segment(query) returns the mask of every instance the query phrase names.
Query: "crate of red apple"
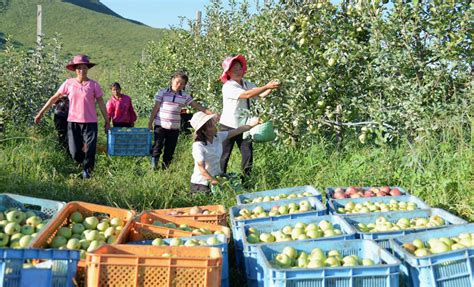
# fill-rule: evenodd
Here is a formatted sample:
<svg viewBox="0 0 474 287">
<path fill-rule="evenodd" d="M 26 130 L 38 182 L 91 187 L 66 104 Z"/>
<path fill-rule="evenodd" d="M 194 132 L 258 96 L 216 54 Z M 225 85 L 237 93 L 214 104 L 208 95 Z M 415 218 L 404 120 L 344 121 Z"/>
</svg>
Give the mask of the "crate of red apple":
<svg viewBox="0 0 474 287">
<path fill-rule="evenodd" d="M 390 196 L 394 196 L 409 195 L 403 188 L 395 186 L 391 187 L 390 186 L 376 187 L 360 187 L 350 186 L 348 187 L 331 187 L 326 189 L 326 194 L 328 199 L 358 198 L 362 198 Z"/>
</svg>

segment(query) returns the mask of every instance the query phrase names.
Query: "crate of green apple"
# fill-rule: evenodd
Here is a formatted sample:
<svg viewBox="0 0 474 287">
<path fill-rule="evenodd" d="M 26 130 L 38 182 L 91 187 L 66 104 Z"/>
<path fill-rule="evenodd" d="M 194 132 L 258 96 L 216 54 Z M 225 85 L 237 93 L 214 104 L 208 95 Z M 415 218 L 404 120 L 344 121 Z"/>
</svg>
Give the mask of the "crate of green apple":
<svg viewBox="0 0 474 287">
<path fill-rule="evenodd" d="M 81 259 L 77 267 L 85 267 L 85 259 L 86 252 L 90 252 L 105 244 L 119 243 L 124 240 L 125 232 L 132 220 L 135 213 L 133 211 L 89 203 L 76 201 L 67 203 L 65 207 L 56 215 L 32 241 L 31 247 L 36 248 L 54 248 L 63 249 L 80 250 Z"/>
<path fill-rule="evenodd" d="M 293 199 L 307 197 L 315 197 L 322 201 L 322 193 L 312 186 L 307 185 L 305 186 L 301 186 L 271 190 L 250 193 L 240 194 L 236 196 L 237 205 L 258 203 L 265 202 L 282 200 L 289 199 Z"/>
<path fill-rule="evenodd" d="M 267 222 L 278 220 L 296 219 L 300 217 L 311 216 L 318 216 L 327 214 L 327 210 L 321 202 L 317 198 L 311 197 L 306 197 L 308 198 L 283 200 L 256 204 L 251 204 L 234 206 L 230 210 L 230 215 L 234 239 L 236 241 L 241 241 L 241 234 L 242 226 L 246 224 L 251 224 Z"/>
<path fill-rule="evenodd" d="M 390 245 L 395 255 L 402 260 L 405 267 L 402 271 L 402 275 L 410 282 L 412 286 L 437 286 L 439 282 L 448 282 L 453 286 L 471 286 L 474 282 L 474 267 L 471 262 L 474 262 L 474 224 L 472 224 L 450 226 L 440 229 L 435 233 L 431 231 L 417 233 L 390 239 Z"/>
<path fill-rule="evenodd" d="M 63 208 L 65 204 L 61 202 L 13 194 L 4 193 L 0 195 L 0 247 L 21 248 L 25 248 L 29 246 L 33 239 L 37 234 L 53 216 Z"/>
<path fill-rule="evenodd" d="M 150 211 L 144 211 L 135 218 L 135 222 L 147 225 L 154 225 L 154 231 L 163 230 L 156 235 L 163 235 L 163 238 L 174 237 L 187 237 L 195 235 L 223 234 L 229 239 L 231 235 L 230 229 L 228 227 L 219 225 L 196 221 L 186 218 L 179 218 L 160 214 Z M 140 234 L 137 235 L 137 231 L 132 229 L 131 225 L 129 234 L 132 234 L 133 238 L 137 238 Z M 132 241 L 140 240 L 139 238 Z M 174 230 L 171 233 L 170 230 Z"/>
<path fill-rule="evenodd" d="M 409 195 L 403 188 L 395 186 L 391 187 L 390 186 L 374 187 L 362 187 L 350 186 L 348 187 L 330 187 L 326 189 L 326 194 L 328 199 L 333 199 L 356 198 L 380 197 L 389 196 L 394 196 Z"/>
<path fill-rule="evenodd" d="M 342 214 L 347 215 L 379 212 L 400 211 L 411 211 L 417 209 L 427 209 L 431 207 L 415 196 L 408 195 L 404 196 L 380 197 L 369 198 L 337 199 L 330 200 L 328 204 L 330 214 Z"/>
<path fill-rule="evenodd" d="M 307 287 L 326 286 L 346 286 L 350 287 L 365 286 L 399 286 L 400 261 L 388 252 L 370 240 L 348 240 L 344 241 L 320 241 L 298 242 L 286 242 L 257 246 L 259 262 L 264 272 L 263 281 L 263 286 L 288 286 L 290 283 L 295 286 L 299 285 Z"/>
<path fill-rule="evenodd" d="M 390 248 L 388 239 L 408 234 L 433 229 L 438 229 L 449 225 L 466 224 L 466 221 L 444 210 L 435 208 L 429 209 L 422 209 L 410 211 L 394 212 L 385 212 L 370 214 L 353 215 L 344 217 L 347 222 L 353 226 L 356 230 L 358 237 L 364 239 L 370 239 L 374 240 L 383 247 Z"/>
<path fill-rule="evenodd" d="M 186 218 L 191 219 L 197 221 L 204 222 L 212 224 L 218 224 L 223 226 L 227 226 L 227 219 L 226 215 L 227 211 L 223 205 L 210 205 L 206 206 L 198 206 L 166 209 L 152 210 L 153 213 L 158 214 L 172 216 L 180 218 Z"/>
<path fill-rule="evenodd" d="M 279 242 L 292 241 L 300 241 L 304 242 L 308 241 L 325 240 L 347 240 L 355 238 L 355 229 L 345 221 L 342 217 L 335 215 L 327 215 L 316 217 L 308 217 L 292 220 L 262 223 L 258 224 L 244 225 L 243 230 L 244 234 L 242 234 L 243 242 L 243 254 L 247 276 L 252 280 L 261 280 L 263 276 L 263 269 L 258 265 L 257 250 L 257 246 L 263 244 L 271 244 Z"/>
</svg>

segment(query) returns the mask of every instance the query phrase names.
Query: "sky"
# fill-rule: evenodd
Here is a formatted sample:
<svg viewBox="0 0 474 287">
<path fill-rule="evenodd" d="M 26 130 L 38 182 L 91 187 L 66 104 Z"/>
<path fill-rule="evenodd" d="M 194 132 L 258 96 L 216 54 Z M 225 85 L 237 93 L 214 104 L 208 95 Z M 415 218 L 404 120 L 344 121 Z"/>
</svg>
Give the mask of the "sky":
<svg viewBox="0 0 474 287">
<path fill-rule="evenodd" d="M 184 16 L 191 19 L 196 19 L 196 13 L 199 9 L 204 16 L 205 7 L 211 0 L 101 0 L 102 3 L 123 17 L 141 22 L 149 26 L 156 28 L 168 28 L 172 25 L 177 27 L 179 24 L 179 16 Z M 252 0 L 248 3 L 255 3 L 255 0 Z"/>
</svg>

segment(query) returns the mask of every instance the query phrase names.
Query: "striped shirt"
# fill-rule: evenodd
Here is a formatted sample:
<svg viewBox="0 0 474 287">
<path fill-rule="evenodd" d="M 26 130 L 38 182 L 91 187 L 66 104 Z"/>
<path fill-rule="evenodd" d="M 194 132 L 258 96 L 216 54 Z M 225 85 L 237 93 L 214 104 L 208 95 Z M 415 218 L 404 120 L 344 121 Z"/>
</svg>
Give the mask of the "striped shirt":
<svg viewBox="0 0 474 287">
<path fill-rule="evenodd" d="M 176 93 L 169 89 L 163 89 L 157 92 L 155 96 L 156 102 L 160 102 L 160 108 L 158 113 L 155 119 L 155 125 L 160 126 L 166 129 L 179 129 L 181 121 L 181 108 L 188 105 L 192 103 L 193 100 L 191 96 L 186 93 L 187 92 L 181 91 Z"/>
</svg>

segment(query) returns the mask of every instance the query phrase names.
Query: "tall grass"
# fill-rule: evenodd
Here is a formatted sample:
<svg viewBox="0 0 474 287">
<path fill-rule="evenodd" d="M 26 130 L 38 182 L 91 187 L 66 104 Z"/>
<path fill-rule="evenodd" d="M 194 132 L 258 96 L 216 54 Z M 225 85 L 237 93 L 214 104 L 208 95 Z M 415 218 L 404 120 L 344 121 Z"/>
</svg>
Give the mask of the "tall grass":
<svg viewBox="0 0 474 287">
<path fill-rule="evenodd" d="M 255 158 L 253 174 L 249 182 L 247 192 L 311 184 L 322 190 L 328 186 L 369 185 L 397 185 L 405 188 L 411 193 L 420 197 L 430 205 L 444 208 L 469 220 L 474 221 L 474 159 L 469 131 L 454 121 L 446 123 L 442 132 L 425 137 L 411 143 L 402 143 L 396 146 L 379 146 L 363 145 L 349 141 L 339 150 L 330 140 L 316 139 L 311 147 L 305 149 L 279 146 L 268 144 L 255 144 Z M 17 131 L 7 127 L 7 133 L 0 141 L 0 192 L 10 192 L 64 201 L 79 200 L 139 210 L 205 204 L 223 204 L 229 207 L 235 204 L 235 194 L 231 193 L 193 197 L 189 193 L 189 182 L 193 167 L 191 148 L 191 135 L 181 135 L 171 169 L 164 171 L 151 171 L 148 157 L 107 157 L 104 151 L 106 134 L 101 133 L 99 140 L 99 151 L 96 157 L 96 167 L 92 179 L 83 181 L 80 177 L 80 169 L 57 144 L 54 129 L 48 124 L 46 135 L 37 128 L 32 128 L 26 131 Z M 239 171 L 240 162 L 239 151 L 234 151 L 230 164 L 230 171 Z"/>
</svg>

